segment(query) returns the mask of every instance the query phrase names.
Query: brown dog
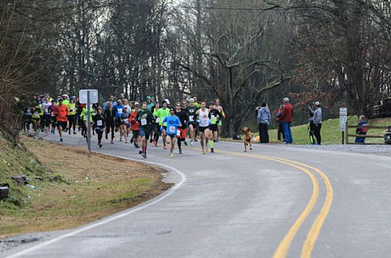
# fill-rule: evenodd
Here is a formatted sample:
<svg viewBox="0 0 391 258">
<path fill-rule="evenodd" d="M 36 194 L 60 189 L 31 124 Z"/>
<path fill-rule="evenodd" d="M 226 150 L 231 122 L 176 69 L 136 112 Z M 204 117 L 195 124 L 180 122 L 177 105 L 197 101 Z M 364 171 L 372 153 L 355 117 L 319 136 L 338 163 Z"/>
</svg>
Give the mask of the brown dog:
<svg viewBox="0 0 391 258">
<path fill-rule="evenodd" d="M 245 134 L 243 138 L 244 144 L 245 149 L 244 152 L 247 152 L 247 146 L 249 145 L 251 151 L 252 149 L 252 142 L 253 134 L 249 128 L 248 127 L 244 127 L 241 129 L 244 134 Z"/>
</svg>

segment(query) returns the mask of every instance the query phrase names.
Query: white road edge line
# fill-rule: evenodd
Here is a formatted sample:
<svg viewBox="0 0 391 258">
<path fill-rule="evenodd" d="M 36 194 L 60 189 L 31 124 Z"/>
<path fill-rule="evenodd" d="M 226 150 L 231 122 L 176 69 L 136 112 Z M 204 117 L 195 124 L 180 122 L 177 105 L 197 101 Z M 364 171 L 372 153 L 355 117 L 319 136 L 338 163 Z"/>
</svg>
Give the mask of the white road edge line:
<svg viewBox="0 0 391 258">
<path fill-rule="evenodd" d="M 26 249 L 17 253 L 11 255 L 5 258 L 14 258 L 23 256 L 39 249 L 57 242 L 61 240 L 75 235 L 83 232 L 100 226 L 116 220 L 127 216 L 131 214 L 147 208 L 156 204 L 162 201 L 167 198 L 171 195 L 183 185 L 187 180 L 186 175 L 181 172 L 177 169 L 166 165 L 148 161 L 141 160 L 120 156 L 108 154 L 97 152 L 97 153 L 114 157 L 121 158 L 134 161 L 143 163 L 162 167 L 168 169 L 177 173 L 181 176 L 181 181 L 173 187 L 154 200 L 133 208 L 126 212 L 122 212 L 116 215 L 114 215 L 103 220 L 84 227 L 77 230 L 58 237 L 48 241 Z"/>
</svg>

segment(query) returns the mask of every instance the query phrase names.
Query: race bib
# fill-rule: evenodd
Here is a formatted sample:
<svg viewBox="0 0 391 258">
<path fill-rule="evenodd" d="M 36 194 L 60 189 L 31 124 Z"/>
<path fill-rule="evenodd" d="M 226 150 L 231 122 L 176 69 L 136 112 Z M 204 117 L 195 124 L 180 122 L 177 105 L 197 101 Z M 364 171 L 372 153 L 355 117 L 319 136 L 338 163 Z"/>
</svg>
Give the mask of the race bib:
<svg viewBox="0 0 391 258">
<path fill-rule="evenodd" d="M 175 133 L 175 126 L 170 126 L 169 129 L 170 134 L 171 133 Z"/>
<path fill-rule="evenodd" d="M 207 118 L 203 118 L 202 121 L 203 124 L 208 124 L 208 119 Z"/>
<path fill-rule="evenodd" d="M 194 116 L 189 116 L 189 121 L 192 122 L 194 121 Z"/>
<path fill-rule="evenodd" d="M 34 112 L 34 116 L 37 116 L 35 117 L 39 116 L 39 113 L 38 112 Z"/>
<path fill-rule="evenodd" d="M 45 113 L 49 113 L 49 110 L 47 109 L 45 109 Z"/>
<path fill-rule="evenodd" d="M 97 120 L 97 126 L 102 126 L 103 125 L 103 121 L 101 120 Z"/>
<path fill-rule="evenodd" d="M 141 125 L 144 126 L 147 124 L 147 119 L 143 118 L 145 119 L 141 119 Z"/>
<path fill-rule="evenodd" d="M 70 111 L 73 112 L 76 110 L 73 108 L 71 108 Z"/>
<path fill-rule="evenodd" d="M 118 110 L 118 114 L 122 114 L 122 109 L 120 107 Z"/>
<path fill-rule="evenodd" d="M 180 137 L 180 131 L 178 129 L 177 133 L 177 136 Z"/>
<path fill-rule="evenodd" d="M 159 116 L 156 120 L 156 123 L 159 123 L 160 120 Z"/>
</svg>

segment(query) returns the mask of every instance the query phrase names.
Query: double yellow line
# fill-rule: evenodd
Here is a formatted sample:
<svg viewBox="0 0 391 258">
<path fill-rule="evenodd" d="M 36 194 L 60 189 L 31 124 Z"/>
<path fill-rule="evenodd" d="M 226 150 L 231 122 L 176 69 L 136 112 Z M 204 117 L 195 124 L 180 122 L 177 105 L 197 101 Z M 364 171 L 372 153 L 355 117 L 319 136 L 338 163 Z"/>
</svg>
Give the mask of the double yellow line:
<svg viewBox="0 0 391 258">
<path fill-rule="evenodd" d="M 317 240 L 323 225 L 328 214 L 333 200 L 333 189 L 330 181 L 324 172 L 314 167 L 298 162 L 291 160 L 276 157 L 272 157 L 260 155 L 218 150 L 217 153 L 254 158 L 259 159 L 272 161 L 284 164 L 293 167 L 302 171 L 310 177 L 313 187 L 313 191 L 309 202 L 283 239 L 276 250 L 273 256 L 275 258 L 282 258 L 286 257 L 291 244 L 296 234 L 313 209 L 319 197 L 319 184 L 314 172 L 321 176 L 324 182 L 326 189 L 326 195 L 323 206 L 320 212 L 311 227 L 308 233 L 302 248 L 301 257 L 303 258 L 307 258 L 311 257 L 312 251 Z"/>
</svg>

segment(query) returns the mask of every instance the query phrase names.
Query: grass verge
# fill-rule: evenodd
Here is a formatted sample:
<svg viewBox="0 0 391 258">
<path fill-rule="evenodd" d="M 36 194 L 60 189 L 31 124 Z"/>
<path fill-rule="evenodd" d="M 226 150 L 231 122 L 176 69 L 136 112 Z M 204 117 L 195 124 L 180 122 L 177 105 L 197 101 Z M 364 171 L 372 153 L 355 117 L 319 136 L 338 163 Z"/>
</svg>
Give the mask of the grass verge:
<svg viewBox="0 0 391 258">
<path fill-rule="evenodd" d="M 78 147 L 64 146 L 32 138 L 22 137 L 23 148 L 8 146 L 3 138 L 0 142 L 0 169 L 7 167 L 7 170 L 1 170 L 0 183 L 5 182 L 11 183 L 11 198 L 0 201 L 0 238 L 23 233 L 58 230 L 71 228 L 85 224 L 129 208 L 155 197 L 172 186 L 162 181 L 162 169 L 131 161 L 97 154 L 90 155 L 84 150 Z M 22 185 L 15 184 L 9 177 L 21 174 L 27 175 L 35 189 Z"/>
</svg>

